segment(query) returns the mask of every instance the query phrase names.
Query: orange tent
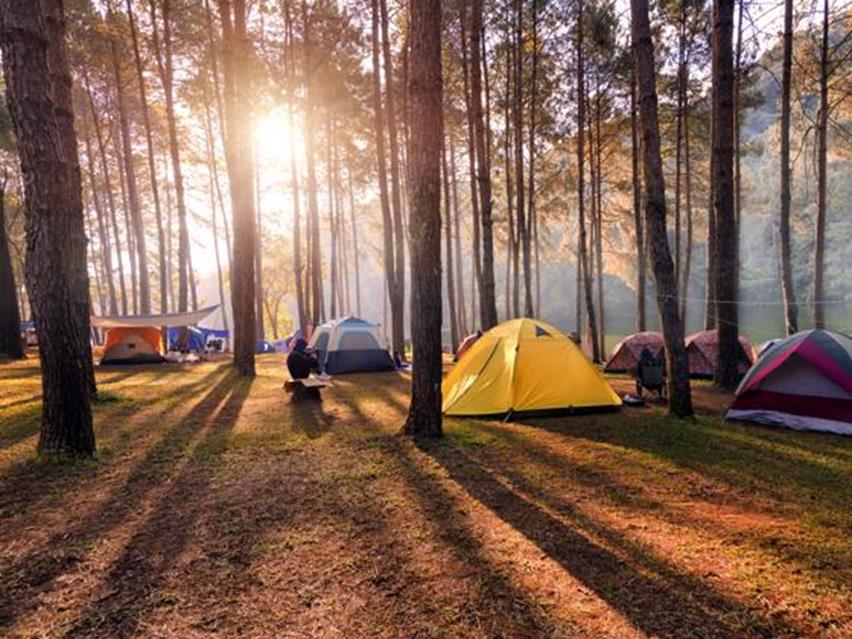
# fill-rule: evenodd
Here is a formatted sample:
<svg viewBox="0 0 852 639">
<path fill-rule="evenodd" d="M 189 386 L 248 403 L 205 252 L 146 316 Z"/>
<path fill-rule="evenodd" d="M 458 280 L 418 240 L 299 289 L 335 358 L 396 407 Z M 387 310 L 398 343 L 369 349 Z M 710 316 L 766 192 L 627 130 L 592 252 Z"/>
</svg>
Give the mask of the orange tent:
<svg viewBox="0 0 852 639">
<path fill-rule="evenodd" d="M 107 329 L 106 341 L 102 358 L 100 363 L 105 365 L 112 364 L 128 364 L 157 363 L 165 361 L 161 354 L 161 333 L 159 328 L 152 326 L 146 327 L 117 327 Z"/>
</svg>

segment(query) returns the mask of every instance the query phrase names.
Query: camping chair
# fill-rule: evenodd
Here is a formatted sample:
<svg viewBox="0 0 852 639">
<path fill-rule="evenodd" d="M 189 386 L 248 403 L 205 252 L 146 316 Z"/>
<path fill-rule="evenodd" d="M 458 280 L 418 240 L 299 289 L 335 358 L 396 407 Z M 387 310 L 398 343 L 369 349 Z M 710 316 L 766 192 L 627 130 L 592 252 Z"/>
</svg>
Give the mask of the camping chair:
<svg viewBox="0 0 852 639">
<path fill-rule="evenodd" d="M 636 387 L 637 393 L 641 398 L 644 388 L 657 393 L 659 399 L 663 399 L 665 388 L 665 368 L 664 364 L 660 359 L 651 363 L 640 363 L 636 371 Z"/>
</svg>

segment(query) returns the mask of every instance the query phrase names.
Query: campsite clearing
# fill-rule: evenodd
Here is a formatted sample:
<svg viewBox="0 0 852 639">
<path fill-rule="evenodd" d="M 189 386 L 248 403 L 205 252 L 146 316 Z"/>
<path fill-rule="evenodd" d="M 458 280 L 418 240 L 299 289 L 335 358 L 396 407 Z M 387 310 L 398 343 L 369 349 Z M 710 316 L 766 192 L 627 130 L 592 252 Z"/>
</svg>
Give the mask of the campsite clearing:
<svg viewBox="0 0 852 639">
<path fill-rule="evenodd" d="M 320 404 L 288 404 L 280 355 L 260 356 L 258 378 L 244 381 L 231 373 L 230 361 L 99 370 L 100 401 L 94 406 L 100 452 L 95 462 L 60 465 L 33 459 L 40 411 L 38 362 L 4 363 L 0 371 L 0 635 L 9 636 L 454 636 L 458 637 L 631 636 L 848 636 L 852 631 L 852 445 L 848 438 L 723 422 L 720 417 L 731 398 L 696 384 L 696 404 L 703 413 L 691 423 L 672 420 L 656 407 L 601 414 L 507 422 L 447 418 L 445 441 L 419 445 L 397 434 L 407 408 L 407 373 L 338 376 Z M 632 389 L 630 380 L 613 380 L 616 390 Z"/>
</svg>

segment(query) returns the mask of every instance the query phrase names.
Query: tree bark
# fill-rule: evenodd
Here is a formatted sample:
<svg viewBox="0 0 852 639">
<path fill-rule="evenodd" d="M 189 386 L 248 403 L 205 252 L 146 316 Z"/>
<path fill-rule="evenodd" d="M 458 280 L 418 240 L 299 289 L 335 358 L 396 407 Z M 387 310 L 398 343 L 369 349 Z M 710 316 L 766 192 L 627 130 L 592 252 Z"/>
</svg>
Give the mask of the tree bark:
<svg viewBox="0 0 852 639">
<path fill-rule="evenodd" d="M 736 278 L 737 240 L 734 205 L 733 162 L 734 121 L 733 24 L 734 0 L 713 0 L 713 108 L 714 202 L 717 226 L 717 255 L 715 281 L 718 343 L 715 384 L 723 388 L 734 388 L 739 380 L 738 369 L 739 358 L 737 293 Z"/>
<path fill-rule="evenodd" d="M 785 0 L 783 43 L 782 80 L 780 135 L 781 140 L 780 159 L 781 166 L 780 177 L 780 233 L 781 255 L 781 284 L 784 307 L 786 335 L 792 335 L 798 331 L 798 311 L 793 280 L 792 263 L 792 245 L 790 225 L 791 193 L 790 142 L 791 116 L 791 95 L 793 30 L 792 26 L 793 8 L 792 0 Z"/>
<path fill-rule="evenodd" d="M 665 187 L 661 158 L 653 45 L 648 12 L 648 0 L 631 0 L 633 60 L 636 72 L 641 119 L 644 174 L 645 223 L 649 234 L 649 247 L 655 280 L 659 312 L 662 323 L 668 369 L 669 410 L 674 416 L 685 417 L 693 415 L 683 328 L 677 303 L 677 282 L 667 237 L 666 220 Z"/>
<path fill-rule="evenodd" d="M 39 351 L 42 375 L 42 416 L 39 452 L 46 455 L 69 455 L 90 456 L 96 448 L 89 399 L 95 392 L 90 336 L 90 311 L 89 284 L 86 263 L 86 242 L 80 177 L 71 93 L 71 78 L 66 57 L 65 24 L 62 3 L 56 0 L 35 3 L 28 0 L 6 0 L 0 6 L 0 40 L 7 95 L 25 184 L 26 258 L 25 266 L 28 294 L 39 336 Z"/>
<path fill-rule="evenodd" d="M 129 209 L 126 184 L 121 150 L 119 141 L 120 135 L 115 126 L 117 122 L 113 121 L 110 124 L 110 138 L 113 142 L 112 147 L 113 158 L 118 174 L 118 180 L 121 197 L 121 209 L 124 219 L 125 242 L 130 270 L 130 311 L 134 314 L 138 314 L 137 277 L 137 267 L 135 247 L 133 232 Z M 118 236 L 118 229 L 116 225 L 116 233 Z M 115 243 L 120 246 L 120 240 Z"/>
<path fill-rule="evenodd" d="M 8 174 L 4 170 L 0 179 L 0 354 L 15 359 L 19 359 L 25 357 L 20 330 L 20 313 L 17 296 L 17 288 L 15 280 L 6 232 L 5 197 Z"/>
<path fill-rule="evenodd" d="M 234 364 L 239 374 L 251 377 L 255 376 L 255 344 L 256 340 L 254 256 L 255 240 L 255 220 L 251 148 L 251 132 L 248 109 L 243 107 L 251 102 L 250 79 L 248 73 L 236 72 L 247 68 L 250 47 L 246 32 L 245 0 L 219 0 L 224 45 L 225 109 L 230 150 L 228 154 L 231 203 L 234 235 L 233 258 L 233 278 L 231 283 L 234 331 Z"/>
<path fill-rule="evenodd" d="M 827 201 L 827 134 L 829 110 L 828 87 L 829 17 L 829 1 L 824 0 L 822 34 L 820 50 L 820 107 L 817 128 L 817 167 L 818 171 L 816 227 L 815 232 L 814 265 L 814 324 L 817 329 L 825 329 L 825 292 L 824 283 L 825 261 L 825 240 Z"/>
<path fill-rule="evenodd" d="M 538 7 L 538 0 L 532 0 L 532 52 L 530 89 L 529 130 L 529 163 L 527 197 L 527 237 L 529 242 L 535 242 L 535 303 L 534 308 L 528 309 L 533 316 L 537 315 L 540 301 L 539 257 L 538 234 L 535 191 L 536 185 L 535 179 L 536 175 L 535 160 L 536 156 L 537 114 L 539 47 L 538 24 L 539 20 Z"/>
<path fill-rule="evenodd" d="M 404 432 L 415 436 L 438 437 L 442 435 L 441 403 L 442 353 L 441 347 L 440 162 L 442 130 L 441 15 L 441 0 L 423 0 L 411 4 L 411 62 L 408 86 L 411 113 L 408 161 L 408 186 L 410 218 L 412 291 L 411 304 L 412 342 L 416 364 L 412 374 L 412 396 Z"/>
<path fill-rule="evenodd" d="M 528 216 L 525 199 L 524 142 L 524 92 L 523 63 L 525 42 L 523 20 L 523 0 L 516 0 L 514 51 L 515 76 L 514 89 L 514 107 L 515 161 L 517 230 L 522 260 L 524 287 L 524 315 L 528 317 L 533 316 L 530 238 Z"/>
<path fill-rule="evenodd" d="M 483 28 L 483 0 L 472 0 L 471 39 L 470 47 L 471 59 L 471 103 L 474 128 L 477 171 L 476 176 L 480 201 L 482 261 L 480 284 L 480 321 L 482 330 L 486 331 L 497 324 L 497 316 L 494 269 L 493 229 L 492 210 L 493 206 L 489 156 L 482 100 L 482 61 L 481 56 Z"/>
</svg>

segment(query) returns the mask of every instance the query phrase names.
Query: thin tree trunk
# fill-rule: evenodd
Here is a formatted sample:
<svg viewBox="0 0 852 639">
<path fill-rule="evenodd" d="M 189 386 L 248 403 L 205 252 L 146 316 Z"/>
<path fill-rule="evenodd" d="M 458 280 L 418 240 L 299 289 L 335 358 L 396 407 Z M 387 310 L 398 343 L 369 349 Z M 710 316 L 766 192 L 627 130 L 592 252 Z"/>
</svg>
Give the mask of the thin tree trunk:
<svg viewBox="0 0 852 639">
<path fill-rule="evenodd" d="M 411 4 L 411 69 L 408 83 L 411 115 L 408 160 L 408 185 L 410 211 L 412 294 L 411 302 L 412 342 L 416 363 L 412 376 L 412 396 L 404 431 L 413 436 L 438 437 L 442 436 L 441 405 L 442 356 L 441 343 L 441 265 L 440 167 L 442 129 L 441 0 L 422 0 Z"/>
<path fill-rule="evenodd" d="M 713 330 L 717 327 L 715 278 L 717 254 L 717 223 L 714 202 L 715 159 L 711 151 L 709 163 L 708 206 L 707 218 L 708 222 L 706 249 L 706 267 L 705 316 L 704 325 L 705 330 Z M 713 128 L 714 124 L 712 114 L 709 127 L 710 139 L 714 138 Z M 711 103 L 713 99 L 713 87 L 709 89 Z"/>
<path fill-rule="evenodd" d="M 295 281 L 297 309 L 298 328 L 303 336 L 307 336 L 307 307 L 305 297 L 303 273 L 301 226 L 301 201 L 297 153 L 297 146 L 291 143 L 290 154 L 290 170 L 293 207 L 293 269 Z M 288 48 L 287 65 L 291 89 L 288 99 L 288 124 L 291 132 L 296 131 L 295 113 L 294 104 L 296 97 L 295 89 L 297 76 L 296 58 L 290 0 L 284 3 L 287 50 Z"/>
<path fill-rule="evenodd" d="M 448 133 L 449 143 L 450 165 L 450 178 L 452 193 L 453 221 L 455 240 L 455 260 L 457 275 L 456 289 L 457 293 L 459 330 L 460 336 L 467 336 L 468 328 L 464 280 L 464 265 L 462 259 L 459 203 L 456 168 L 456 159 L 454 139 L 451 131 Z"/>
<path fill-rule="evenodd" d="M 585 108 L 586 110 L 584 55 L 584 0 L 578 0 L 577 35 L 577 135 L 578 189 L 579 260 L 582 273 L 582 277 L 589 331 L 592 344 L 592 358 L 595 363 L 602 361 L 597 338 L 596 319 L 593 297 L 591 274 L 587 254 L 587 237 L 585 215 L 585 148 L 584 130 L 586 119 Z"/>
<path fill-rule="evenodd" d="M 150 0 L 150 10 L 152 26 L 152 40 L 165 98 L 166 116 L 169 141 L 169 149 L 173 174 L 173 183 L 178 216 L 178 310 L 182 312 L 188 310 L 190 290 L 189 255 L 190 250 L 183 178 L 174 104 L 172 34 L 171 0 L 163 0 L 161 10 L 163 25 L 163 47 L 161 52 L 158 32 L 155 0 Z M 240 0 L 234 0 L 236 4 Z"/>
<path fill-rule="evenodd" d="M 736 48 L 734 60 L 734 182 L 734 203 L 736 231 L 736 247 L 737 251 L 735 268 L 736 272 L 735 276 L 738 296 L 739 296 L 740 271 L 741 217 L 741 115 L 742 53 L 743 18 L 744 0 L 738 0 L 738 10 L 736 44 Z"/>
<path fill-rule="evenodd" d="M 87 131 L 84 138 L 87 160 L 87 165 L 92 194 L 93 205 L 95 209 L 99 241 L 104 267 L 106 271 L 105 276 L 109 299 L 109 312 L 113 315 L 118 315 L 118 305 L 113 277 L 113 270 L 110 239 L 106 225 L 102 202 L 96 180 L 96 175 L 94 155 L 91 144 L 90 136 Z"/>
<path fill-rule="evenodd" d="M 602 177 L 603 173 L 602 166 L 602 138 L 600 125 L 601 121 L 601 90 L 599 76 L 596 71 L 595 124 L 596 164 L 594 188 L 596 200 L 595 232 L 598 305 L 599 316 L 598 320 L 600 351 L 602 359 L 606 356 L 606 324 L 603 263 L 603 230 Z"/>
<path fill-rule="evenodd" d="M 65 49 L 65 23 L 61 1 L 56 0 L 34 3 L 29 0 L 9 0 L 0 5 L 0 42 L 8 103 L 16 137 L 25 190 L 26 242 L 27 252 L 25 264 L 28 294 L 39 335 L 38 343 L 42 378 L 42 416 L 38 452 L 47 455 L 92 455 L 96 446 L 89 398 L 95 393 L 90 336 L 90 304 L 80 172 L 73 122 L 72 87 Z"/>
<path fill-rule="evenodd" d="M 393 219 L 394 240 L 393 245 L 395 263 L 393 285 L 390 290 L 391 302 L 391 316 L 393 324 L 394 348 L 401 357 L 405 357 L 404 330 L 405 282 L 405 252 L 406 236 L 404 230 L 400 185 L 399 148 L 398 141 L 394 90 L 393 85 L 393 70 L 388 29 L 388 16 L 386 0 L 379 0 L 381 23 L 383 64 L 384 68 L 386 114 L 390 159 L 391 199 L 391 208 Z"/>
<path fill-rule="evenodd" d="M 538 74 L 539 53 L 538 22 L 538 0 L 532 0 L 532 54 L 530 89 L 529 126 L 529 163 L 527 195 L 528 199 L 527 210 L 527 237 L 529 242 L 535 241 L 535 300 L 535 308 L 530 307 L 528 314 L 536 315 L 538 311 L 540 293 L 539 274 L 538 232 L 536 217 L 535 179 L 536 175 L 535 160 L 536 152 Z"/>
<path fill-rule="evenodd" d="M 784 305 L 786 335 L 792 335 L 798 331 L 798 311 L 793 280 L 792 257 L 792 245 L 790 225 L 791 193 L 790 143 L 792 60 L 793 36 L 792 22 L 793 6 L 792 0 L 785 0 L 783 44 L 782 81 L 780 135 L 781 139 L 780 160 L 781 165 L 780 178 L 780 232 L 781 254 L 781 286 Z M 721 296 L 717 291 L 717 297 Z"/>
<path fill-rule="evenodd" d="M 497 316 L 494 269 L 493 229 L 492 210 L 493 206 L 489 156 L 482 101 L 482 61 L 481 57 L 483 26 L 483 0 L 473 0 L 472 11 L 470 53 L 471 75 L 470 80 L 472 113 L 474 128 L 478 191 L 480 199 L 482 266 L 480 282 L 480 320 L 482 330 L 487 330 L 497 324 Z"/>
<path fill-rule="evenodd" d="M 245 21 L 246 13 L 244 0 L 219 0 L 224 45 L 225 107 L 230 148 L 228 153 L 231 203 L 234 224 L 233 277 L 231 284 L 234 330 L 234 364 L 240 375 L 251 377 L 255 376 L 255 348 L 256 342 L 254 261 L 255 221 L 249 112 L 244 106 L 250 99 L 250 75 L 241 71 L 248 68 L 250 54 Z"/>
<path fill-rule="evenodd" d="M 455 292 L 455 275 L 453 261 L 452 223 L 451 198 L 446 143 L 446 131 L 442 145 L 442 176 L 444 195 L 445 232 L 445 254 L 448 308 L 450 324 L 451 350 L 454 353 L 460 341 Z"/>
<path fill-rule="evenodd" d="M 253 192 L 255 200 L 255 217 L 254 250 L 255 299 L 256 309 L 255 313 L 256 329 L 256 340 L 265 340 L 265 334 L 263 316 L 263 302 L 265 298 L 264 294 L 262 270 L 262 252 L 261 247 L 262 229 L 260 171 L 259 152 L 254 127 L 250 127 L 252 134 L 252 142 L 251 146 L 253 167 Z"/>
<path fill-rule="evenodd" d="M 146 314 L 151 313 L 151 304 L 150 283 L 148 270 L 146 241 L 138 190 L 135 165 L 132 148 L 129 121 L 127 113 L 125 93 L 117 44 L 115 38 L 110 37 L 110 51 L 116 89 L 116 100 L 122 143 L 122 157 L 127 186 L 127 192 L 130 217 L 133 230 L 135 253 L 135 259 L 138 277 L 139 309 L 141 313 Z M 110 15 L 112 10 L 108 4 Z"/>
<path fill-rule="evenodd" d="M 352 232 L 353 253 L 355 282 L 355 309 L 357 317 L 361 317 L 361 290 L 360 267 L 360 254 L 358 236 L 358 227 L 356 219 L 356 212 L 351 165 L 347 170 L 348 188 L 350 216 L 350 221 Z"/>
<path fill-rule="evenodd" d="M 662 324 L 668 370 L 669 411 L 680 418 L 692 415 L 692 408 L 687 356 L 684 344 L 684 333 L 677 302 L 677 282 L 667 237 L 666 222 L 665 185 L 661 158 L 653 46 L 648 11 L 648 0 L 631 0 L 633 58 L 637 76 L 638 98 L 640 106 L 644 163 L 645 209 L 645 222 L 649 237 L 649 246 L 656 287 L 659 312 Z"/>
<path fill-rule="evenodd" d="M 377 160 L 380 200 L 383 224 L 383 238 L 384 268 L 388 295 L 391 299 L 391 339 L 393 351 L 401 354 L 404 349 L 404 338 L 402 321 L 399 317 L 401 309 L 394 304 L 393 298 L 396 290 L 396 280 L 398 276 L 396 272 L 394 220 L 392 216 L 388 188 L 387 161 L 385 146 L 385 127 L 381 88 L 379 27 L 379 0 L 372 0 L 372 32 L 373 92 L 374 130 Z"/>
<path fill-rule="evenodd" d="M 160 312 L 168 312 L 168 305 L 165 237 L 155 161 L 155 156 L 151 123 L 147 99 L 147 93 L 144 76 L 144 69 L 139 47 L 137 30 L 131 0 L 126 0 L 127 12 L 134 54 L 134 59 L 139 90 L 140 105 L 146 138 L 148 166 L 157 228 L 159 268 Z"/>
<path fill-rule="evenodd" d="M 338 273 L 337 248 L 338 240 L 337 235 L 338 231 L 335 214 L 334 191 L 334 167 L 332 138 L 334 133 L 330 114 L 327 110 L 326 131 L 326 164 L 329 242 L 330 268 L 330 315 L 333 319 L 338 317 L 338 289 L 337 285 Z"/>
<path fill-rule="evenodd" d="M 512 172 L 512 113 L 510 108 L 513 85 L 512 47 L 506 46 L 506 55 L 504 107 L 504 142 L 503 146 L 504 168 L 506 183 L 506 211 L 508 227 L 507 248 L 506 287 L 506 319 L 520 316 L 518 258 L 519 252 L 515 222 L 514 200 L 515 196 Z"/>
<path fill-rule="evenodd" d="M 691 148 L 690 144 L 689 99 L 685 94 L 683 108 L 684 160 L 686 231 L 686 242 L 683 263 L 682 279 L 680 289 L 680 311 L 682 324 L 687 327 L 688 311 L 689 285 L 692 263 L 693 245 L 693 224 L 692 191 Z M 686 88 L 688 86 L 688 66 L 687 68 Z"/>
<path fill-rule="evenodd" d="M 825 329 L 825 298 L 824 278 L 825 266 L 825 240 L 827 201 L 827 129 L 829 112 L 828 87 L 829 19 L 829 0 L 823 0 L 823 20 L 820 59 L 820 106 L 817 130 L 817 166 L 818 170 L 817 205 L 814 258 L 814 324 L 817 329 Z"/>
<path fill-rule="evenodd" d="M 211 123 L 205 85 L 205 144 L 207 156 L 207 164 L 212 226 L 212 236 L 216 266 L 218 290 L 222 316 L 224 325 L 224 330 L 228 331 L 227 315 L 225 311 L 225 304 L 224 281 L 222 262 L 220 255 L 217 219 L 217 189 L 215 181 L 213 157 L 215 153 L 214 149 Z M 224 218 L 224 206 L 221 210 Z"/>
<path fill-rule="evenodd" d="M 714 172 L 714 203 L 717 223 L 716 300 L 718 343 L 715 382 L 717 386 L 724 388 L 734 388 L 739 380 L 738 369 L 739 359 L 737 290 L 736 281 L 737 242 L 734 197 L 733 168 L 734 119 L 733 26 L 734 0 L 715 0 L 713 8 L 713 94 L 714 134 L 713 138 Z"/>
<path fill-rule="evenodd" d="M 125 178 L 122 163 L 122 155 L 118 140 L 120 136 L 115 129 L 115 122 L 111 122 L 111 128 L 110 137 L 113 142 L 112 148 L 115 165 L 117 170 L 121 196 L 121 208 L 124 218 L 125 243 L 127 250 L 130 272 L 130 309 L 133 314 L 138 314 L 137 289 L 137 268 L 135 248 L 129 209 Z"/>
<path fill-rule="evenodd" d="M 476 142 L 474 116 L 471 93 L 471 77 L 468 60 L 469 48 L 469 37 L 467 23 L 467 6 L 462 6 L 460 12 L 461 46 L 465 107 L 467 123 L 467 150 L 469 169 L 472 224 L 473 264 L 472 274 L 476 285 L 471 287 L 471 301 L 472 307 L 471 322 L 477 324 L 477 298 L 478 292 L 481 287 L 482 269 L 480 216 L 476 161 Z"/>
<path fill-rule="evenodd" d="M 637 294 L 636 323 L 637 331 L 642 332 L 646 330 L 646 268 L 647 262 L 646 258 L 644 224 L 642 213 L 641 190 L 641 178 L 639 164 L 640 153 L 638 123 L 636 75 L 635 67 L 631 71 L 630 89 L 631 143 L 633 209 L 634 220 L 637 273 Z"/>
<path fill-rule="evenodd" d="M 514 128 L 515 138 L 515 168 L 517 199 L 516 203 L 517 221 L 517 229 L 522 259 L 524 287 L 524 297 L 523 312 L 526 317 L 533 316 L 531 265 L 531 250 L 530 237 L 525 198 L 524 157 L 524 127 L 523 123 L 524 111 L 523 70 L 524 48 L 525 42 L 523 28 L 523 0 L 516 0 L 515 31 L 515 40 L 514 45 L 515 55 L 514 110 L 515 124 Z"/>
</svg>

